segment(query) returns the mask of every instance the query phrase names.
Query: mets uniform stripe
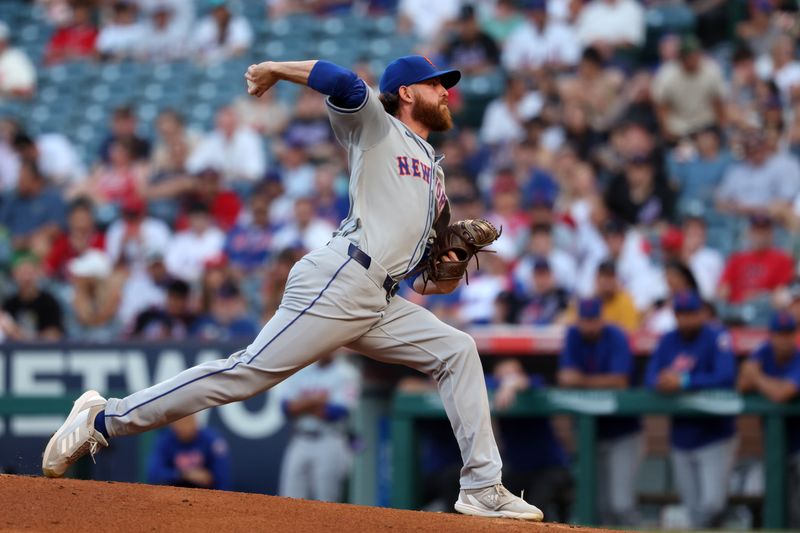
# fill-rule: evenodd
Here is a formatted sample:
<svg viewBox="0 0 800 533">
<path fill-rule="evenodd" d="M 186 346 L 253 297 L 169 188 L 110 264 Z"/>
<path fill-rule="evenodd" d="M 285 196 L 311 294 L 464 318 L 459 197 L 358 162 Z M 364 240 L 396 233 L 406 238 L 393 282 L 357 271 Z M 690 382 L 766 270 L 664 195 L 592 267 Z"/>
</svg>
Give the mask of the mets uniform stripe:
<svg viewBox="0 0 800 533">
<path fill-rule="evenodd" d="M 325 286 L 310 304 L 276 334 L 252 357 L 246 363 L 251 364 L 254 360 L 262 354 L 267 347 L 297 321 L 301 317 L 314 306 L 342 270 L 353 258 L 348 258 L 337 270 Z M 232 370 L 242 362 L 238 361 L 229 367 L 197 377 L 187 382 L 177 386 L 165 392 L 146 401 L 132 407 L 125 412 L 120 414 L 110 414 L 106 413 L 105 417 L 122 417 L 126 416 L 135 410 L 154 401 L 166 396 L 188 385 L 206 378 Z"/>
</svg>

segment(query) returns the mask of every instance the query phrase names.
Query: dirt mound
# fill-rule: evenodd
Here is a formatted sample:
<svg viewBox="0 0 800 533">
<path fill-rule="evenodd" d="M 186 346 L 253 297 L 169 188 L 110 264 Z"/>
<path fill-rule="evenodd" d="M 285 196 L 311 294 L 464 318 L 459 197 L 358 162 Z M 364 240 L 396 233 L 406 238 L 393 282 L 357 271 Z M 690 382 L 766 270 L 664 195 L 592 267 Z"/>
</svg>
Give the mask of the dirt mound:
<svg viewBox="0 0 800 533">
<path fill-rule="evenodd" d="M 253 494 L 117 483 L 0 475 L 0 531 L 163 531 L 177 532 L 200 531 L 273 531 L 300 533 L 330 531 L 362 532 L 389 531 L 485 532 L 494 531 L 509 533 L 537 531 L 543 533 L 602 531 L 555 524 L 537 524 L 495 519 L 486 519 L 448 514 L 429 513 L 307 501 Z"/>
</svg>

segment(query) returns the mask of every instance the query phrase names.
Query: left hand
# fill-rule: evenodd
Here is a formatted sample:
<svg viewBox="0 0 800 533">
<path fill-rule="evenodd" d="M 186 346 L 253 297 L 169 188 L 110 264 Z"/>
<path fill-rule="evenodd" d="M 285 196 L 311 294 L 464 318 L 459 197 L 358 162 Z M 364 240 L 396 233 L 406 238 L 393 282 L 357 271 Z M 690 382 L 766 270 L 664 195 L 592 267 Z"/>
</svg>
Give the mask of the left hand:
<svg viewBox="0 0 800 533">
<path fill-rule="evenodd" d="M 668 370 L 664 370 L 659 375 L 656 384 L 657 391 L 666 392 L 674 392 L 681 389 L 681 377 L 678 373 Z"/>
<path fill-rule="evenodd" d="M 196 468 L 188 470 L 182 472 L 182 477 L 187 481 L 197 486 L 204 487 L 210 487 L 213 483 L 213 475 L 206 468 Z"/>
<path fill-rule="evenodd" d="M 458 286 L 460 282 L 460 278 L 455 280 L 446 280 L 436 281 L 435 283 L 437 287 L 441 293 L 446 294 L 453 292 Z M 448 254 L 443 255 L 439 258 L 441 262 L 451 262 L 458 261 L 458 258 L 454 251 L 449 251 Z"/>
<path fill-rule="evenodd" d="M 754 388 L 757 380 L 761 374 L 761 368 L 758 362 L 751 360 L 743 362 L 740 371 L 740 381 L 748 388 Z"/>
</svg>

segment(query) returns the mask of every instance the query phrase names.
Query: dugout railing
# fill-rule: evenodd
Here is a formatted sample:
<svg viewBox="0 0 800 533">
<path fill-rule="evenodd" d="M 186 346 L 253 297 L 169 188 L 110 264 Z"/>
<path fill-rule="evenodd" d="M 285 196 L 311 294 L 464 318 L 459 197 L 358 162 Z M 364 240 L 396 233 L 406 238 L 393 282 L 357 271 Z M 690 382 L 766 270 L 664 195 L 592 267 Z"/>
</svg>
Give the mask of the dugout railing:
<svg viewBox="0 0 800 533">
<path fill-rule="evenodd" d="M 786 503 L 786 417 L 800 416 L 800 400 L 787 404 L 777 404 L 757 395 L 742 395 L 726 390 L 664 395 L 644 390 L 608 391 L 601 390 L 581 391 L 553 388 L 521 392 L 512 406 L 493 415 L 510 418 L 567 414 L 575 417 L 577 458 L 575 502 L 576 517 L 581 524 L 592 525 L 596 522 L 596 422 L 599 417 L 625 415 L 660 415 L 723 416 L 756 415 L 764 417 L 765 429 L 764 436 L 765 490 L 763 508 L 764 528 L 779 529 L 785 525 Z M 392 473 L 392 507 L 409 509 L 418 508 L 419 482 L 419 452 L 415 424 L 418 420 L 447 418 L 437 393 L 413 393 L 397 392 L 393 398 L 391 435 L 393 464 Z"/>
</svg>

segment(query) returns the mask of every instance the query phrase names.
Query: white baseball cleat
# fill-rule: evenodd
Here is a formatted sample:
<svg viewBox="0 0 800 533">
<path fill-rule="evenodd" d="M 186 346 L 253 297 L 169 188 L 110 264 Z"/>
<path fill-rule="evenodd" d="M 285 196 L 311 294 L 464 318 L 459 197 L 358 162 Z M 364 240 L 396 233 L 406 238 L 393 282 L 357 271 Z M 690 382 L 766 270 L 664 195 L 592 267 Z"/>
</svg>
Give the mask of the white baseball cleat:
<svg viewBox="0 0 800 533">
<path fill-rule="evenodd" d="M 501 484 L 478 489 L 461 490 L 454 506 L 455 510 L 462 514 L 486 517 L 495 517 L 534 521 L 539 522 L 543 520 L 544 516 L 541 510 L 534 506 L 527 503 L 520 497 L 515 496 Z"/>
<path fill-rule="evenodd" d="M 62 477 L 68 468 L 80 458 L 88 453 L 93 457 L 101 448 L 109 446 L 103 435 L 94 429 L 94 420 L 98 412 L 105 408 L 107 401 L 98 392 L 91 390 L 86 392 L 75 401 L 72 409 L 66 420 L 51 438 L 44 451 L 42 465 L 43 474 L 48 477 L 55 478 Z"/>
</svg>

